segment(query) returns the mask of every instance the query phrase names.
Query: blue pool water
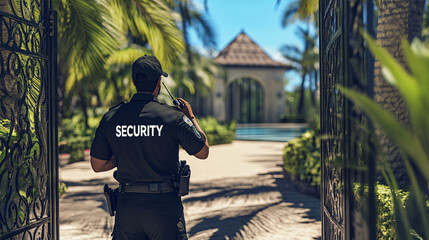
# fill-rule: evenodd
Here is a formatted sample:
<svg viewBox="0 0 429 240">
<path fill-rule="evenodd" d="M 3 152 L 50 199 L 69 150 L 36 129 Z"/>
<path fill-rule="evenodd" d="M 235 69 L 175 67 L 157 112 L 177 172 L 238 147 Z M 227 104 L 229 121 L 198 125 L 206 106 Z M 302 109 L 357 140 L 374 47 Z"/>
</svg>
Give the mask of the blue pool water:
<svg viewBox="0 0 429 240">
<path fill-rule="evenodd" d="M 304 127 L 300 128 L 278 128 L 256 127 L 236 127 L 236 133 L 235 140 L 242 140 L 265 141 L 277 141 L 284 142 L 300 136 L 309 129 Z"/>
</svg>

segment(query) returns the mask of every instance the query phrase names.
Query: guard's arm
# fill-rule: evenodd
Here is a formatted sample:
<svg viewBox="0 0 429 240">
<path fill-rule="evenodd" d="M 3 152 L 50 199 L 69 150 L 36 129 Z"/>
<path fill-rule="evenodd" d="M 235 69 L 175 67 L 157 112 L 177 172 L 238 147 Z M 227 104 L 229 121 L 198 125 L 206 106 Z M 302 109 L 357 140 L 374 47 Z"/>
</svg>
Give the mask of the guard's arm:
<svg viewBox="0 0 429 240">
<path fill-rule="evenodd" d="M 104 160 L 96 158 L 91 156 L 91 166 L 94 172 L 101 172 L 110 170 L 116 167 L 116 162 L 114 156 L 113 156 L 108 160 Z"/>
<path fill-rule="evenodd" d="M 110 146 L 104 133 L 104 116 L 101 120 L 99 125 L 96 131 L 95 136 L 91 145 L 90 156 L 91 156 L 90 160 L 92 169 L 96 172 L 100 172 L 107 171 L 116 167 L 116 162 L 112 152 Z"/>
<path fill-rule="evenodd" d="M 206 134 L 204 132 L 200 126 L 199 125 L 195 117 L 193 118 L 191 118 L 191 120 L 199 132 L 203 133 L 205 137 L 205 144 L 201 150 L 198 153 L 194 154 L 194 156 L 200 159 L 206 159 L 208 157 L 209 153 L 209 145 Z"/>
<path fill-rule="evenodd" d="M 208 157 L 209 153 L 209 145 L 206 134 L 204 132 L 200 126 L 199 125 L 192 111 L 192 109 L 189 103 L 183 99 L 181 98 L 177 98 L 178 102 L 179 101 L 183 104 L 183 108 L 181 108 L 181 110 L 192 122 L 197 130 L 203 134 L 205 138 L 205 144 L 200 151 L 194 154 L 194 156 L 200 159 L 205 159 Z"/>
</svg>

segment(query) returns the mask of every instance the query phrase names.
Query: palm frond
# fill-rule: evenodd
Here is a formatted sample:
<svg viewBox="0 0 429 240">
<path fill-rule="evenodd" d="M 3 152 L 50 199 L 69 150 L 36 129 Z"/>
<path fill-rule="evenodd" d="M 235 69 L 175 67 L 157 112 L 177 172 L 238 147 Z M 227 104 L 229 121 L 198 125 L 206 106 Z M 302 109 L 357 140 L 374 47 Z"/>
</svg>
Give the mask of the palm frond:
<svg viewBox="0 0 429 240">
<path fill-rule="evenodd" d="M 135 44 L 133 44 L 128 47 L 119 50 L 112 53 L 109 57 L 106 63 L 109 65 L 116 65 L 127 66 L 131 67 L 135 60 L 140 57 L 146 55 L 151 55 L 152 53 L 149 49 L 139 46 Z"/>
<path fill-rule="evenodd" d="M 115 48 L 120 35 L 117 27 L 106 17 L 108 13 L 107 9 L 108 5 L 105 0 L 94 1 L 78 0 L 64 0 L 55 2 L 59 13 L 59 43 L 60 71 L 67 76 L 67 83 L 66 90 L 70 90 L 75 84 L 85 77 L 90 80 L 96 79 L 95 76 L 98 72 L 103 71 L 106 58 Z"/>
<path fill-rule="evenodd" d="M 295 22 L 296 20 L 305 21 L 314 21 L 315 15 L 316 15 L 318 10 L 319 0 L 296 0 L 292 2 L 291 2 L 286 6 L 282 19 L 282 26 L 286 26 L 291 23 Z"/>
<path fill-rule="evenodd" d="M 299 1 L 294 1 L 290 3 L 285 10 L 282 19 L 282 26 L 284 27 L 293 22 L 296 20 L 296 14 L 299 9 Z"/>
<path fill-rule="evenodd" d="M 164 1 L 156 0 L 133 0 L 127 1 L 113 0 L 111 3 L 112 9 L 117 17 L 130 31 L 133 36 L 146 39 L 155 56 L 159 59 L 164 68 L 169 69 L 178 62 L 178 56 L 184 52 L 184 45 L 182 33 L 178 28 L 175 21 L 174 14 Z"/>
<path fill-rule="evenodd" d="M 194 10 L 191 10 L 190 13 L 191 17 L 190 18 L 190 26 L 197 32 L 198 36 L 202 41 L 204 47 L 211 49 L 216 49 L 217 45 L 216 34 L 213 27 L 209 21 L 200 13 Z"/>
<path fill-rule="evenodd" d="M 303 55 L 303 51 L 298 47 L 295 45 L 290 45 L 286 44 L 281 47 L 280 50 L 283 54 L 292 55 L 296 55 L 298 56 Z"/>
</svg>

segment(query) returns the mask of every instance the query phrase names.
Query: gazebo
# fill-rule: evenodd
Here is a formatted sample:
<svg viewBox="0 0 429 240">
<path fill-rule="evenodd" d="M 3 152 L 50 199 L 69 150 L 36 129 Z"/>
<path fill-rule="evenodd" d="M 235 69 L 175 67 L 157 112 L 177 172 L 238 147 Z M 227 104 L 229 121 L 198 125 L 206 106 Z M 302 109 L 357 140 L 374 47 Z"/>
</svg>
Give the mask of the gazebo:
<svg viewBox="0 0 429 240">
<path fill-rule="evenodd" d="M 275 61 L 257 44 L 243 31 L 226 46 L 214 60 L 225 69 L 224 75 L 216 77 L 215 84 L 212 95 L 212 115 L 217 119 L 221 121 L 228 121 L 233 119 L 240 123 L 251 123 L 278 122 L 281 114 L 285 112 L 284 79 L 285 71 L 291 68 L 289 65 Z"/>
</svg>

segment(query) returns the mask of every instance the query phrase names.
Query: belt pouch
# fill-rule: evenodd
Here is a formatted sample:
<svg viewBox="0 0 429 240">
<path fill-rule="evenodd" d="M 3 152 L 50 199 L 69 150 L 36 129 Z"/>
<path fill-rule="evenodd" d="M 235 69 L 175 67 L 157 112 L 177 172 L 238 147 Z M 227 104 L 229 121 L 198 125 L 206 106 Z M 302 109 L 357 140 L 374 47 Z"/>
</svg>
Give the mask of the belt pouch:
<svg viewBox="0 0 429 240">
<path fill-rule="evenodd" d="M 186 175 L 180 175 L 179 182 L 178 195 L 180 196 L 184 196 L 188 194 L 189 194 L 189 190 L 190 176 L 190 169 Z"/>
</svg>

